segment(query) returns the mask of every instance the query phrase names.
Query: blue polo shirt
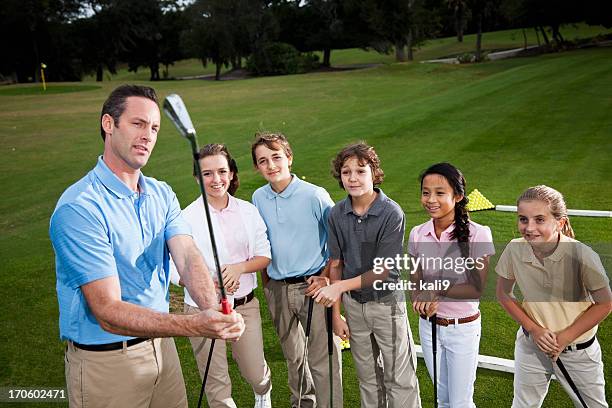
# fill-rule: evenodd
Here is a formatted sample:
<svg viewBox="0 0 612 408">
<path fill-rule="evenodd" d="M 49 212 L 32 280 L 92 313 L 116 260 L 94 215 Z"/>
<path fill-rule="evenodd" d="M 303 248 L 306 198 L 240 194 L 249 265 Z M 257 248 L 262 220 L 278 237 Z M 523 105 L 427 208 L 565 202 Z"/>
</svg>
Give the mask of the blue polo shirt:
<svg viewBox="0 0 612 408">
<path fill-rule="evenodd" d="M 84 344 L 101 344 L 126 340 L 132 337 L 112 334 L 102 329 L 88 306 L 80 287 L 92 281 L 117 275 L 120 283 L 122 300 L 164 313 L 169 312 L 169 254 L 166 241 L 177 234 L 191 234 L 190 229 L 181 216 L 179 203 L 173 191 L 167 184 L 141 174 L 138 182 L 140 193 L 133 191 L 111 171 L 100 157 L 95 168 L 65 191 L 60 198 L 50 221 L 50 236 L 56 256 L 56 284 L 60 315 L 60 336 L 62 340 L 70 340 Z"/>
<path fill-rule="evenodd" d="M 328 259 L 327 242 L 327 221 L 329 213 L 334 204 L 327 191 L 323 188 L 304 181 L 292 173 L 292 181 L 283 192 L 279 193 L 274 192 L 269 183 L 255 191 L 252 198 L 253 203 L 258 209 L 268 229 L 268 236 L 271 246 L 272 260 L 266 271 L 270 278 L 276 280 L 314 274 L 324 266 Z"/>
</svg>

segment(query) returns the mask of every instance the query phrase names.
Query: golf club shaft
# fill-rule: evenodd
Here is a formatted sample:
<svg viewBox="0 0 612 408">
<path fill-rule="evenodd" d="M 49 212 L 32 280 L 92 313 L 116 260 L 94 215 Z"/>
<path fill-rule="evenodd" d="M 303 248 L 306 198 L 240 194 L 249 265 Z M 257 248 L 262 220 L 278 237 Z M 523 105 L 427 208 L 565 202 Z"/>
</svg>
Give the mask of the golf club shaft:
<svg viewBox="0 0 612 408">
<path fill-rule="evenodd" d="M 569 373 L 562 362 L 560 358 L 557 358 L 556 362 L 560 370 L 568 383 L 574 392 L 580 402 L 584 408 L 588 408 L 578 389 L 571 377 Z"/>
<path fill-rule="evenodd" d="M 204 206 L 211 244 L 215 266 L 217 270 L 218 284 L 221 294 L 221 306 L 223 314 L 230 314 L 231 310 L 223 283 L 223 279 L 220 262 L 219 261 L 217 247 L 212 224 L 205 188 L 200 166 L 197 142 L 194 136 L 189 138 L 190 143 L 192 148 L 195 170 L 198 179 Z"/>
<path fill-rule="evenodd" d="M 199 396 L 198 404 L 198 408 L 201 407 L 203 396 L 205 390 L 205 386 L 210 366 L 214 347 L 215 343 L 215 339 L 211 339 L 211 347 L 209 353 L 205 370 L 202 384 Z M 203 341 L 207 341 L 204 338 Z"/>
<path fill-rule="evenodd" d="M 307 317 L 307 321 L 305 335 L 304 353 L 303 356 L 301 373 L 299 387 L 298 408 L 301 408 L 301 402 L 303 387 L 303 383 L 305 375 L 305 368 L 307 364 L 308 354 L 308 343 L 310 332 L 312 317 L 313 306 L 314 302 L 312 297 L 309 297 L 309 301 Z"/>
<path fill-rule="evenodd" d="M 333 408 L 333 338 L 332 315 L 333 310 L 331 306 L 326 309 L 328 344 L 328 358 L 329 378 L 330 394 L 330 398 L 329 407 Z"/>
<path fill-rule="evenodd" d="M 221 295 L 221 309 L 223 314 L 231 314 L 231 307 L 227 299 L 227 295 L 223 283 L 223 278 L 213 228 L 203 179 L 199 159 L 198 147 L 195 135 L 187 139 L 189 139 L 192 150 L 195 172 L 197 176 L 203 201 L 208 229 L 209 233 L 215 266 L 217 270 L 218 285 Z M 212 339 L 206 366 L 199 397 L 198 408 L 201 407 L 203 396 L 213 353 L 214 353 L 215 339 Z"/>
<path fill-rule="evenodd" d="M 431 317 L 432 341 L 433 363 L 433 381 L 434 407 L 438 407 L 437 394 L 437 326 L 437 314 L 435 314 Z"/>
</svg>

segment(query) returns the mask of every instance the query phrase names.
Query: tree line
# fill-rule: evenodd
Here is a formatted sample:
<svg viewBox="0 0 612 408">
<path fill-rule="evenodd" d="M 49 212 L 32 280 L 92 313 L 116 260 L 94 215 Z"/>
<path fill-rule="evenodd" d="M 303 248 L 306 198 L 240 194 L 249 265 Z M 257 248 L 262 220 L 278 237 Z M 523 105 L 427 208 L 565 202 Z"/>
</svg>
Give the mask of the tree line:
<svg viewBox="0 0 612 408">
<path fill-rule="evenodd" d="M 560 29 L 560 25 L 581 22 L 612 27 L 612 19 L 607 0 L 438 0 L 96 0 L 3 0 L 0 4 L 0 36 L 4 52 L 0 64 L 0 78 L 21 82 L 37 81 L 40 76 L 40 65 L 45 64 L 47 81 L 79 81 L 86 75 L 95 74 L 98 81 L 103 81 L 105 71 L 115 74 L 120 64 L 127 64 L 129 70 L 149 69 L 151 81 L 169 78 L 169 67 L 176 61 L 187 58 L 198 58 L 205 64 L 214 63 L 218 80 L 223 67 L 241 68 L 245 60 L 250 71 L 261 74 L 274 73 L 274 64 L 285 64 L 287 70 L 307 69 L 317 64 L 331 66 L 332 50 L 348 48 L 373 49 L 382 53 L 394 53 L 397 61 L 411 60 L 415 49 L 427 39 L 454 35 L 461 42 L 465 33 L 476 33 L 475 56 L 480 59 L 482 32 L 511 28 L 534 28 L 545 43 L 561 44 L 565 41 Z M 314 50 L 322 53 L 321 61 L 313 54 Z"/>
</svg>

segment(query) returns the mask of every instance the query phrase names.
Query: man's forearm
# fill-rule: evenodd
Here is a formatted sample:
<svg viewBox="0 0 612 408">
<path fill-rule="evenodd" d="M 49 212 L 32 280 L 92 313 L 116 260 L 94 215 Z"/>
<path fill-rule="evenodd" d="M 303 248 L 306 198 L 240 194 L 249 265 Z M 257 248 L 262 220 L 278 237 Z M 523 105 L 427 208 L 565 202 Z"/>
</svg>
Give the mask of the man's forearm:
<svg viewBox="0 0 612 408">
<path fill-rule="evenodd" d="M 97 318 L 100 325 L 104 330 L 114 334 L 138 337 L 161 337 L 184 336 L 198 336 L 198 332 L 195 315 L 177 315 L 157 312 L 147 308 L 122 301 L 114 301 L 106 306 L 98 312 Z"/>
<path fill-rule="evenodd" d="M 198 264 L 197 260 L 193 260 L 187 263 L 181 275 L 181 279 L 185 285 L 191 297 L 201 310 L 211 308 L 218 308 L 219 300 L 216 293 L 214 283 L 206 267 Z"/>
</svg>

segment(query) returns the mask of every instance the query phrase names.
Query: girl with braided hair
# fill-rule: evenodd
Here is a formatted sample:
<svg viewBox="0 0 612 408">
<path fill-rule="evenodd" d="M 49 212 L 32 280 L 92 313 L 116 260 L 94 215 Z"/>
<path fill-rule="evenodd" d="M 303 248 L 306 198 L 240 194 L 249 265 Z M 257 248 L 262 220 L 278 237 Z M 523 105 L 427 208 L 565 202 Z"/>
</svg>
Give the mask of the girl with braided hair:
<svg viewBox="0 0 612 408">
<path fill-rule="evenodd" d="M 433 377 L 432 325 L 427 319 L 433 316 L 436 320 L 438 389 L 437 394 L 439 407 L 474 407 L 473 395 L 479 349 L 481 326 L 479 302 L 486 281 L 489 257 L 495 253 L 490 228 L 470 221 L 467 208 L 466 181 L 460 170 L 448 163 L 439 163 L 431 166 L 420 176 L 421 186 L 421 204 L 430 216 L 430 220 L 413 228 L 409 236 L 409 254 L 418 261 L 416 270 L 411 271 L 416 290 L 412 292 L 412 309 L 422 317 L 419 321 L 419 334 L 424 357 L 429 374 Z"/>
</svg>

